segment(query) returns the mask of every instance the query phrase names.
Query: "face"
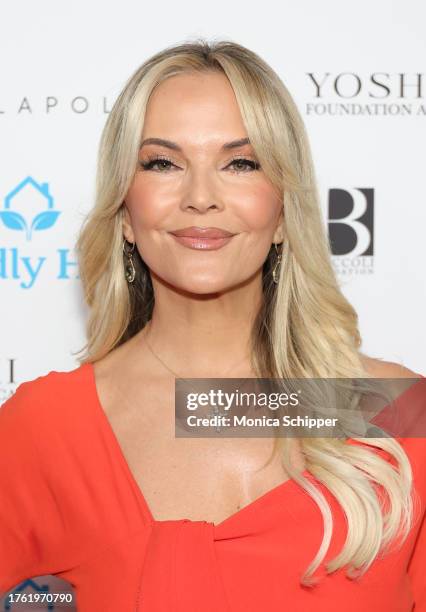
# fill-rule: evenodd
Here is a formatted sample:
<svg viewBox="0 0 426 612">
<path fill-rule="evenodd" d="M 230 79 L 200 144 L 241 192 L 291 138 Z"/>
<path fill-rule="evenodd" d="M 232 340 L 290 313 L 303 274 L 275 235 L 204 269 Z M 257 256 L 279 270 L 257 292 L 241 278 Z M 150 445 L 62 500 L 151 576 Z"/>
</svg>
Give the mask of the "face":
<svg viewBox="0 0 426 612">
<path fill-rule="evenodd" d="M 225 76 L 219 72 L 199 75 L 180 75 L 167 79 L 155 89 L 148 103 L 141 142 L 150 139 L 163 139 L 170 143 L 145 143 L 140 147 L 138 168 L 124 202 L 123 233 L 129 242 L 135 242 L 141 256 L 149 268 L 153 279 L 159 279 L 179 289 L 200 294 L 222 292 L 250 279 L 261 277 L 262 266 L 273 243 L 282 243 L 282 202 L 262 170 L 250 144 L 228 145 L 247 137 L 233 89 Z M 185 231 L 186 237 L 177 237 L 173 232 L 186 228 L 217 228 L 233 235 L 227 238 L 204 237 L 191 230 Z"/>
</svg>

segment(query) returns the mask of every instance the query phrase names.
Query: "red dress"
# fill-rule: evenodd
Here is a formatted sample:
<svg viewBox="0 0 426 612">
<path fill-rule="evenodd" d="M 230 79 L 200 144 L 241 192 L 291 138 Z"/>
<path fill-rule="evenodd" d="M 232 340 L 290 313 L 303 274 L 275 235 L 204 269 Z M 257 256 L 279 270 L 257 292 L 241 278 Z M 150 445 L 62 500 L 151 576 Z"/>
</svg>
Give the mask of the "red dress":
<svg viewBox="0 0 426 612">
<path fill-rule="evenodd" d="M 69 372 L 54 371 L 22 384 L 0 409 L 0 593 L 4 592 L 28 578 L 51 574 L 64 579 L 74 586 L 78 612 L 305 612 L 309 611 L 346 612 L 426 612 L 426 446 L 424 438 L 399 438 L 409 456 L 419 497 L 416 509 L 416 524 L 402 548 L 376 560 L 360 581 L 350 581 L 342 569 L 328 576 L 323 569 L 316 572 L 322 581 L 312 589 L 300 586 L 299 577 L 314 557 L 322 539 L 323 526 L 320 511 L 311 497 L 292 480 L 280 484 L 217 525 L 207 521 L 175 520 L 155 521 L 133 477 L 109 422 L 99 402 L 92 364 L 85 364 Z M 345 540 L 346 528 L 345 518 L 336 499 L 306 471 L 306 476 L 322 490 L 331 505 L 334 522 L 332 544 L 326 556 L 328 561 L 339 552 Z M 426 380 L 423 376 L 405 394 L 408 404 L 426 407 Z"/>
</svg>

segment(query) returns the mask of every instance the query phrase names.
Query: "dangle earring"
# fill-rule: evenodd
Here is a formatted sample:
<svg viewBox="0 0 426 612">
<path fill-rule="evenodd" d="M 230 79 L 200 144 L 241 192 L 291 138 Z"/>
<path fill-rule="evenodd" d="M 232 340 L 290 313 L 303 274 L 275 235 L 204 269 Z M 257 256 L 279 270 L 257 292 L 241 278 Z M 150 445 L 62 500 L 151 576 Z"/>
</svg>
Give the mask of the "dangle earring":
<svg viewBox="0 0 426 612">
<path fill-rule="evenodd" d="M 282 258 L 281 252 L 278 251 L 278 248 L 276 243 L 274 243 L 275 248 L 277 256 L 277 258 L 274 266 L 272 270 L 273 283 L 278 284 L 278 273 Z"/>
<path fill-rule="evenodd" d="M 133 261 L 132 255 L 134 251 L 135 247 L 135 243 L 132 243 L 132 247 L 130 250 L 127 246 L 128 242 L 125 238 L 123 244 L 123 250 L 124 254 L 127 258 L 127 262 L 125 264 L 125 276 L 128 283 L 132 283 L 134 281 L 136 273 Z"/>
</svg>

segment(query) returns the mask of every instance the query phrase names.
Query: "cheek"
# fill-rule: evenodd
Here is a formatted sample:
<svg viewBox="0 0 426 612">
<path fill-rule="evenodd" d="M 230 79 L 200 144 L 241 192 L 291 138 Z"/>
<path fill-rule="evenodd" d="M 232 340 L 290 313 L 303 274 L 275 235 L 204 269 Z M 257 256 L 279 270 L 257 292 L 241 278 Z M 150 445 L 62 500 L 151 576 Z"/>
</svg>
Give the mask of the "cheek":
<svg viewBox="0 0 426 612">
<path fill-rule="evenodd" d="M 257 186 L 246 193 L 245 197 L 240 199 L 240 203 L 237 207 L 238 212 L 241 219 L 249 230 L 256 232 L 264 232 L 268 234 L 275 231 L 276 224 L 282 209 L 282 202 L 269 185 L 264 186 Z"/>
<path fill-rule="evenodd" d="M 145 181 L 143 185 L 140 181 L 135 180 L 128 192 L 126 198 L 126 203 L 130 213 L 132 225 L 134 229 L 139 231 L 148 230 L 157 226 L 161 220 L 167 213 L 166 207 L 164 203 L 165 199 L 158 187 L 150 184 Z"/>
<path fill-rule="evenodd" d="M 139 253 L 147 265 L 154 270 L 163 265 L 163 261 L 170 261 L 163 233 L 158 231 L 167 226 L 168 221 L 175 206 L 174 202 L 165 194 L 164 190 L 146 180 L 142 182 L 136 178 L 126 195 L 126 205 L 130 215 L 130 221 L 138 246 Z"/>
</svg>

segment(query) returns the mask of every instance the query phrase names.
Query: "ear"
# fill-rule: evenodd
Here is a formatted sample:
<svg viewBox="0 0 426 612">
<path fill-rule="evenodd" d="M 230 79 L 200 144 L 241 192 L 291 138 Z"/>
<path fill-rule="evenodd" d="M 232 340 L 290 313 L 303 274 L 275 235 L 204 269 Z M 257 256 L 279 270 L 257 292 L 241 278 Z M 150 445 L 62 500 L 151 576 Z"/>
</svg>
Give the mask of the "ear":
<svg viewBox="0 0 426 612">
<path fill-rule="evenodd" d="M 130 214 L 125 202 L 123 202 L 122 207 L 123 208 L 122 215 L 122 220 L 123 234 L 127 241 L 134 243 L 135 239 L 132 227 L 131 221 Z"/>
<path fill-rule="evenodd" d="M 278 221 L 277 222 L 275 231 L 273 237 L 272 242 L 278 244 L 282 243 L 284 239 L 284 214 L 283 209 L 281 209 Z"/>
</svg>

